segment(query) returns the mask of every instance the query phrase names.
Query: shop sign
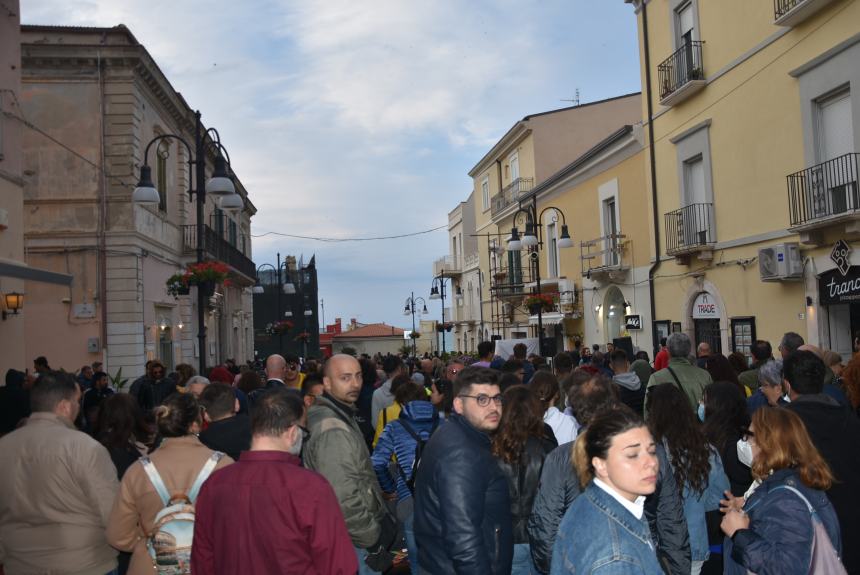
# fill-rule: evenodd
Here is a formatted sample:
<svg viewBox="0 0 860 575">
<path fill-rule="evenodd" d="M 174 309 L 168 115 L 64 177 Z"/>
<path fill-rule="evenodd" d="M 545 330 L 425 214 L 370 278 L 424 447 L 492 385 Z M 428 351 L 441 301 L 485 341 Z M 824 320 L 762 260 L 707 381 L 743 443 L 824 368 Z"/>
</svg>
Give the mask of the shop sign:
<svg viewBox="0 0 860 575">
<path fill-rule="evenodd" d="M 818 279 L 819 298 L 820 305 L 831 305 L 843 303 L 860 302 L 860 266 L 849 266 L 844 275 L 840 270 L 836 269 L 825 272 Z"/>
<path fill-rule="evenodd" d="M 696 299 L 693 304 L 692 317 L 695 319 L 720 319 L 720 312 L 719 308 L 711 295 L 707 293 L 701 293 Z"/>
<path fill-rule="evenodd" d="M 835 243 L 830 255 L 830 259 L 835 263 L 842 276 L 846 276 L 850 270 L 849 256 L 851 249 L 850 245 L 845 240 L 841 239 Z"/>
<path fill-rule="evenodd" d="M 625 326 L 626 330 L 642 330 L 641 316 L 639 315 L 625 315 Z"/>
</svg>

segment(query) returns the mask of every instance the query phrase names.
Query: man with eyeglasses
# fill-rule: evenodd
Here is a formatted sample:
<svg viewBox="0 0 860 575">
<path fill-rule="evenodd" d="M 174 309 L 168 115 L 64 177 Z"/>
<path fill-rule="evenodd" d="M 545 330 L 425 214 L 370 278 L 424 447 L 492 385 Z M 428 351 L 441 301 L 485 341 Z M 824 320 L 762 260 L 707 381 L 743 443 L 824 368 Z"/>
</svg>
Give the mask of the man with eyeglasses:
<svg viewBox="0 0 860 575">
<path fill-rule="evenodd" d="M 214 473 L 204 484 L 196 501 L 195 529 L 191 568 L 196 573 L 242 574 L 247 573 L 323 573 L 337 575 L 353 575 L 357 569 L 356 557 L 335 493 L 324 477 L 301 467 L 299 454 L 310 433 L 302 425 L 305 419 L 304 405 L 298 395 L 282 388 L 265 393 L 254 407 L 251 424 L 252 439 L 250 451 L 244 451 L 236 463 Z"/>
<path fill-rule="evenodd" d="M 418 560 L 422 572 L 485 575 L 508 574 L 512 570 L 513 540 L 508 483 L 491 453 L 491 435 L 498 427 L 503 410 L 498 371 L 481 367 L 466 367 L 458 374 L 454 383 L 454 412 L 448 422 L 437 430 L 424 448 L 415 483 L 414 531 L 418 544 Z"/>
<path fill-rule="evenodd" d="M 305 374 L 301 372 L 301 367 L 299 358 L 296 354 L 287 353 L 284 357 L 286 364 L 286 369 L 283 381 L 285 386 L 292 389 L 301 390 L 305 375 Z"/>
</svg>

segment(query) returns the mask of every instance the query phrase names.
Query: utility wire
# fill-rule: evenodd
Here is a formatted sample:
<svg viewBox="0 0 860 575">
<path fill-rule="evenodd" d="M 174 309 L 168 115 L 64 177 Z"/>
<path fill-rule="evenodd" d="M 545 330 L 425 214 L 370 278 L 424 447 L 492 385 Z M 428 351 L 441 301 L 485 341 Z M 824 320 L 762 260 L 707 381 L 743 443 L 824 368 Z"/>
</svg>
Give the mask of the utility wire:
<svg viewBox="0 0 860 575">
<path fill-rule="evenodd" d="M 421 235 L 441 230 L 446 228 L 448 224 L 421 231 L 403 234 L 387 236 L 368 237 L 358 238 L 343 238 L 321 237 L 308 236 L 284 233 L 271 231 L 260 234 L 251 234 L 251 237 L 257 238 L 272 235 L 291 238 L 333 243 L 348 242 L 376 241 L 383 240 L 396 239 Z"/>
</svg>

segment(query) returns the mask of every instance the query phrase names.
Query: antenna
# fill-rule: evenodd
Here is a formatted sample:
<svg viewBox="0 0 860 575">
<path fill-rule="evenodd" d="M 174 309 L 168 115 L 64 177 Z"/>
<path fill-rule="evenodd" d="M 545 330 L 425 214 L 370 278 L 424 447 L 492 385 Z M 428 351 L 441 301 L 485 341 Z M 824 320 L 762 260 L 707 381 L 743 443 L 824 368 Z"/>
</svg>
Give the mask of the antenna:
<svg viewBox="0 0 860 575">
<path fill-rule="evenodd" d="M 580 92 L 579 88 L 576 88 L 575 92 L 575 96 L 571 99 L 561 99 L 560 101 L 566 102 L 570 102 L 575 106 L 579 106 L 580 104 Z"/>
</svg>

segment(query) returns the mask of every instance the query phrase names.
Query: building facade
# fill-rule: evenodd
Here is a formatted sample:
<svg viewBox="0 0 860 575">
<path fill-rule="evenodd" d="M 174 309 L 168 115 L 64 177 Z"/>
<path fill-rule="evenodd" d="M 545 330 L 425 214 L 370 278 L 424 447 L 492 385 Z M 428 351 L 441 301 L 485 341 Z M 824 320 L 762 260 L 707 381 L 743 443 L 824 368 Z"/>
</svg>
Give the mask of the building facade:
<svg viewBox="0 0 860 575">
<path fill-rule="evenodd" d="M 647 153 L 653 176 L 655 244 L 653 277 L 656 337 L 679 330 L 723 353 L 745 352 L 756 338 L 777 343 L 785 331 L 798 332 L 811 342 L 850 357 L 852 334 L 860 330 L 859 255 L 850 248 L 860 236 L 858 182 L 860 139 L 860 1 L 784 0 L 773 2 L 678 0 L 626 0 L 634 6 L 638 21 Z"/>
<path fill-rule="evenodd" d="M 148 145 L 157 136 L 173 134 L 194 145 L 196 113 L 171 85 L 146 50 L 123 25 L 112 28 L 22 26 L 22 112 L 27 121 L 23 136 L 23 165 L 25 249 L 28 265 L 60 271 L 73 279 L 67 286 L 28 283 L 27 290 L 33 313 L 25 329 L 25 346 L 30 355 L 47 355 L 53 366 L 73 369 L 100 359 L 113 374 L 121 367 L 125 376 L 139 376 L 147 359 L 161 359 L 169 368 L 183 362 L 197 365 L 201 353 L 209 367 L 230 358 L 240 362 L 253 358 L 253 327 L 250 290 L 256 272 L 251 258 L 250 219 L 255 210 L 238 178 L 233 178 L 245 207 L 237 214 L 222 213 L 214 196 L 205 198 L 204 258 L 229 264 L 232 285 L 221 285 L 205 302 L 206 349 L 198 349 L 196 287 L 189 295 L 169 296 L 165 281 L 194 261 L 197 244 L 195 203 L 187 193 L 192 179 L 189 150 L 176 139 L 163 139 L 144 155 Z M 161 201 L 156 207 L 132 204 L 132 193 L 144 161 L 151 167 Z M 213 170 L 215 147 L 207 145 L 204 159 L 207 174 Z"/>
<path fill-rule="evenodd" d="M 641 98 L 637 93 L 579 106 L 528 116 L 514 125 L 472 169 L 475 222 L 482 308 L 483 329 L 477 340 L 529 338 L 543 335 L 543 355 L 552 355 L 560 350 L 572 348 L 577 337 L 583 337 L 581 257 L 575 248 L 561 249 L 564 229 L 574 233 L 571 217 L 582 208 L 575 205 L 548 209 L 572 188 L 580 185 L 584 175 L 594 175 L 594 171 L 581 172 L 571 179 L 564 180 L 579 164 L 590 159 L 589 152 L 624 126 L 638 123 L 641 113 Z M 516 251 L 509 248 L 513 227 L 524 233 L 528 226 L 540 236 L 540 245 Z M 525 299 L 539 291 L 552 299 L 551 304 L 541 311 L 529 310 Z M 600 232 L 588 230 L 588 239 L 597 237 Z"/>
</svg>

